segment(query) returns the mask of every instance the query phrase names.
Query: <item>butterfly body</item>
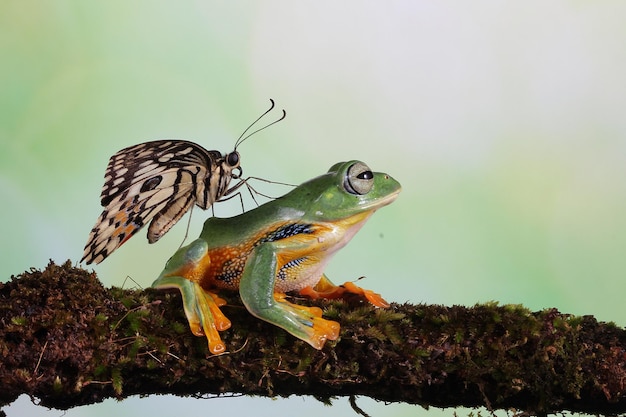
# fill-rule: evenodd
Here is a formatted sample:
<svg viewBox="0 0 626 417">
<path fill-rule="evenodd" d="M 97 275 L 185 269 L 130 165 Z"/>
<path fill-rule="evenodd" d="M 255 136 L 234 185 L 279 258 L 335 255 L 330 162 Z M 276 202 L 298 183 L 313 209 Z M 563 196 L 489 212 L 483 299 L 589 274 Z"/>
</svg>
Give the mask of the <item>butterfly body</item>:
<svg viewBox="0 0 626 417">
<path fill-rule="evenodd" d="M 81 260 L 88 264 L 101 262 L 145 225 L 149 223 L 147 235 L 149 243 L 157 242 L 194 204 L 205 210 L 215 203 L 228 196 L 247 182 L 242 176 L 238 146 L 252 135 L 284 119 L 287 113 L 282 109 L 282 117 L 265 126 L 245 135 L 259 120 L 274 108 L 274 101 L 270 98 L 270 108 L 246 128 L 235 144 L 234 150 L 226 154 L 213 150 L 208 150 L 192 141 L 170 139 L 145 142 L 122 149 L 111 157 L 105 172 L 105 179 L 100 198 L 104 209 L 91 231 Z M 232 179 L 239 180 L 231 187 Z"/>
<path fill-rule="evenodd" d="M 104 209 L 89 236 L 82 259 L 88 264 L 101 262 L 145 225 L 149 223 L 147 236 L 150 243 L 158 241 L 194 204 L 205 210 L 243 184 L 243 180 L 229 188 L 232 179 L 241 179 L 240 157 L 237 151 L 226 154 L 213 150 L 208 150 L 193 142 L 182 140 L 159 140 L 139 144 L 120 150 L 110 158 L 105 174 L 105 181 L 100 198 Z"/>
</svg>

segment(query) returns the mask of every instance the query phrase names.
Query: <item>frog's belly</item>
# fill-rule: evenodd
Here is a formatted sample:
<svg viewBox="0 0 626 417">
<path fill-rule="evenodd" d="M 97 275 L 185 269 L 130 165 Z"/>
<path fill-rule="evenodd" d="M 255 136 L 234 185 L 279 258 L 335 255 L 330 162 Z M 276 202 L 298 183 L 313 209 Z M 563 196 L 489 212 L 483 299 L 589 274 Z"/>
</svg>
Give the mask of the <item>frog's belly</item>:
<svg viewBox="0 0 626 417">
<path fill-rule="evenodd" d="M 315 286 L 320 280 L 329 258 L 323 260 L 307 258 L 306 257 L 290 261 L 280 268 L 276 276 L 274 288 L 276 292 L 282 292 L 297 291 L 309 286 Z"/>
</svg>

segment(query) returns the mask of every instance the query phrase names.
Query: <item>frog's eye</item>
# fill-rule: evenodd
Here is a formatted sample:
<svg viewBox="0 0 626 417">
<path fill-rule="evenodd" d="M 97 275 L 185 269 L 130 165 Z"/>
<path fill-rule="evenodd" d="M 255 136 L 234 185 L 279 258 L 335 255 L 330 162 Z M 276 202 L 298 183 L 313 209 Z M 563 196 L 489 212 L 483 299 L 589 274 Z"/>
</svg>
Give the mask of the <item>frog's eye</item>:
<svg viewBox="0 0 626 417">
<path fill-rule="evenodd" d="M 367 193 L 372 189 L 374 176 L 369 167 L 361 162 L 357 162 L 349 167 L 344 182 L 344 187 L 349 193 L 353 194 L 362 195 Z"/>
</svg>

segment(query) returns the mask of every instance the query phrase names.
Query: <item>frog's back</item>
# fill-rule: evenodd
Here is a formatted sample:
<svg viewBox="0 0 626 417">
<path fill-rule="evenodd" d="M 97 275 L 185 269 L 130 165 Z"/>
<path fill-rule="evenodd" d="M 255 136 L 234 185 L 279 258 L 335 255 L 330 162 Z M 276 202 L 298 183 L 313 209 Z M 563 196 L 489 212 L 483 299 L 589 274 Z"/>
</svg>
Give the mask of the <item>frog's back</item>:
<svg viewBox="0 0 626 417">
<path fill-rule="evenodd" d="M 253 241 L 259 238 L 259 235 L 269 234 L 273 231 L 278 230 L 286 224 L 299 222 L 304 217 L 304 211 L 286 204 L 283 198 L 279 198 L 254 209 L 234 217 L 226 218 L 211 217 L 205 221 L 200 237 L 208 243 L 210 249 L 233 245 L 237 243 Z"/>
</svg>

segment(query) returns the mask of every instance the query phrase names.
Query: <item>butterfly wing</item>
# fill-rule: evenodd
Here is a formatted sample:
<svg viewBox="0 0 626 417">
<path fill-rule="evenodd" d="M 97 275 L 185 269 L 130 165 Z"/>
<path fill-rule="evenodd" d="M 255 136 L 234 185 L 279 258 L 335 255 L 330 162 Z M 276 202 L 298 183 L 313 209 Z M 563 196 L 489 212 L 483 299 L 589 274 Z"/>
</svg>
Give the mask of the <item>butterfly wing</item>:
<svg viewBox="0 0 626 417">
<path fill-rule="evenodd" d="M 101 194 L 101 203 L 105 208 L 112 199 L 134 186 L 142 183 L 164 169 L 173 168 L 197 167 L 206 170 L 205 174 L 210 172 L 216 167 L 217 159 L 222 155 L 216 151 L 208 151 L 198 144 L 183 140 L 158 140 L 139 144 L 120 150 L 110 158 L 105 174 L 105 181 Z"/>
<path fill-rule="evenodd" d="M 157 213 L 152 220 L 148 229 L 147 236 L 149 243 L 154 243 L 160 239 L 193 205 L 197 201 L 195 197 L 196 195 L 195 191 L 199 188 L 204 187 L 203 181 L 196 183 L 195 178 L 202 178 L 207 175 L 202 167 L 196 175 L 185 169 L 181 169 L 176 173 L 179 177 L 172 187 L 175 189 L 172 197 L 166 206 Z"/>
<path fill-rule="evenodd" d="M 125 242 L 147 223 L 151 222 L 148 233 L 149 242 L 154 243 L 170 229 L 189 209 L 196 201 L 196 196 L 205 194 L 205 179 L 211 175 L 216 165 L 214 151 L 208 151 L 193 142 L 177 140 L 163 140 L 144 143 L 123 149 L 111 157 L 105 173 L 105 182 L 101 195 L 101 203 L 105 208 L 91 232 L 82 258 L 87 264 L 100 262 Z"/>
</svg>

